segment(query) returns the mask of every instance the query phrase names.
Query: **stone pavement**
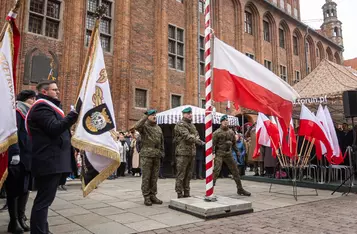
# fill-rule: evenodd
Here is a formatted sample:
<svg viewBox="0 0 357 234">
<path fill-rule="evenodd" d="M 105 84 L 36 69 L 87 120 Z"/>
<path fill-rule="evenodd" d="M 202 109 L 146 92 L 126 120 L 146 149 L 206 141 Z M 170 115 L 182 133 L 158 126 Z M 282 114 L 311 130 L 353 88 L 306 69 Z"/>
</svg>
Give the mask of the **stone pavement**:
<svg viewBox="0 0 357 234">
<path fill-rule="evenodd" d="M 273 185 L 273 191 L 280 193 L 269 193 L 269 184 L 246 181 L 243 182 L 244 187 L 252 193 L 252 197 L 241 197 L 237 195 L 233 179 L 218 179 L 215 193 L 220 195 L 243 200 L 252 201 L 255 213 L 251 214 L 204 222 L 204 220 L 169 209 L 168 206 L 170 199 L 176 197 L 174 189 L 174 179 L 167 179 L 159 180 L 159 192 L 158 197 L 164 201 L 164 205 L 155 205 L 151 207 L 144 206 L 140 189 L 141 183 L 141 178 L 128 176 L 126 177 L 104 182 L 86 198 L 82 197 L 79 181 L 68 181 L 68 191 L 59 191 L 49 213 L 49 219 L 50 231 L 54 233 L 70 233 L 74 234 L 99 233 L 107 234 L 116 233 L 120 234 L 145 232 L 156 233 L 172 232 L 183 233 L 241 233 L 259 233 L 294 232 L 310 230 L 317 233 L 330 230 L 336 224 L 341 224 L 337 230 L 342 230 L 346 233 L 352 233 L 351 230 L 357 230 L 357 223 L 353 221 L 357 214 L 356 197 L 352 195 L 346 198 L 341 198 L 341 194 L 330 195 L 331 191 L 318 191 L 320 196 L 300 196 L 296 202 L 292 196 L 292 186 Z M 192 180 L 192 195 L 203 195 L 205 188 L 204 180 Z M 0 214 L 0 233 L 5 233 L 9 219 L 6 211 Z M 298 194 L 312 195 L 316 192 L 311 189 L 298 188 Z M 30 196 L 27 212 L 29 218 L 35 191 Z M 352 211 L 356 215 L 349 215 Z M 1 199 L 0 205 L 4 204 Z M 334 230 L 329 233 L 336 233 Z M 207 231 L 202 232 L 202 228 Z"/>
</svg>

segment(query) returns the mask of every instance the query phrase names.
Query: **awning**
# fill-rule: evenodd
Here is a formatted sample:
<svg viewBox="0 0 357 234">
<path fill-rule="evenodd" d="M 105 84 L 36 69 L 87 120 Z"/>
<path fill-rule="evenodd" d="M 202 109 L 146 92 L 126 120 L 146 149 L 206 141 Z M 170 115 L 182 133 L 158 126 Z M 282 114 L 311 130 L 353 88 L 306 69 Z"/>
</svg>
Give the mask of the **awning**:
<svg viewBox="0 0 357 234">
<path fill-rule="evenodd" d="M 194 106 L 188 105 L 183 105 L 185 106 L 181 106 L 165 111 L 161 112 L 156 115 L 157 117 L 157 124 L 175 124 L 181 120 L 182 118 L 182 110 L 188 107 L 192 107 L 192 123 L 195 124 L 204 124 L 205 122 L 205 109 Z M 239 126 L 239 119 L 236 117 L 228 115 L 228 119 L 230 127 L 231 126 Z M 224 115 L 223 113 L 213 112 L 213 124 L 220 124 L 220 118 Z"/>
</svg>

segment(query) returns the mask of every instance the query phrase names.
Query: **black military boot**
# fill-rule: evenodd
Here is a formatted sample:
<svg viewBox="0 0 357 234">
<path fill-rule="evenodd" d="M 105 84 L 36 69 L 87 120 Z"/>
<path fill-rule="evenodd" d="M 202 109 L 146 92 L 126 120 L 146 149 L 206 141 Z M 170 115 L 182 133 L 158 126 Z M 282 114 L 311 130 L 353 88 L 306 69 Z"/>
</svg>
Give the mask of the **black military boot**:
<svg viewBox="0 0 357 234">
<path fill-rule="evenodd" d="M 26 232 L 30 231 L 30 227 L 27 225 L 26 220 L 27 220 L 25 214 L 26 206 L 28 199 L 29 193 L 24 194 L 24 195 L 19 197 L 18 200 L 17 205 L 18 203 L 18 221 L 22 229 Z"/>
<path fill-rule="evenodd" d="M 190 192 L 188 191 L 184 191 L 184 195 L 183 196 L 184 198 L 191 197 L 190 194 Z"/>
<path fill-rule="evenodd" d="M 152 195 L 151 194 L 150 199 L 153 205 L 154 204 L 159 204 L 159 205 L 163 204 L 163 201 L 162 201 L 155 196 L 156 195 Z"/>
<path fill-rule="evenodd" d="M 177 193 L 177 198 L 179 199 L 184 197 L 182 193 Z"/>
<path fill-rule="evenodd" d="M 152 206 L 152 202 L 150 198 L 150 196 L 146 196 L 145 198 L 144 196 L 144 204 L 147 206 Z"/>
<path fill-rule="evenodd" d="M 242 188 L 241 188 L 239 189 L 238 189 L 237 193 L 238 195 L 247 196 L 251 196 L 251 193 L 247 191 Z"/>
<path fill-rule="evenodd" d="M 17 208 L 17 200 L 11 197 L 7 199 L 9 215 L 10 216 L 10 220 L 7 231 L 10 233 L 16 234 L 20 234 L 24 233 L 23 229 L 20 226 L 18 221 Z"/>
</svg>

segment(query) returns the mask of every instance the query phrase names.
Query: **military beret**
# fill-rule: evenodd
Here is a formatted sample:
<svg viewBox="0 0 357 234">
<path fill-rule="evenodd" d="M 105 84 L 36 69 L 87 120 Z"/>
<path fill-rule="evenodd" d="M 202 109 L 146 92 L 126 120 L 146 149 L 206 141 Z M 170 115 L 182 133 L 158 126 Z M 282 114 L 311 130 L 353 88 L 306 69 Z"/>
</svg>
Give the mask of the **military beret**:
<svg viewBox="0 0 357 234">
<path fill-rule="evenodd" d="M 24 90 L 20 92 L 17 96 L 17 100 L 20 101 L 24 102 L 28 99 L 36 97 L 36 95 L 35 91 L 31 90 Z"/>
<path fill-rule="evenodd" d="M 225 120 L 228 120 L 228 116 L 227 115 L 223 115 L 220 119 L 220 123 L 221 122 Z"/>
<path fill-rule="evenodd" d="M 192 113 L 192 108 L 190 107 L 186 107 L 188 108 L 183 109 L 182 112 L 183 113 Z"/>
<path fill-rule="evenodd" d="M 158 112 L 154 109 L 151 109 L 145 112 L 145 114 L 149 116 L 157 113 Z"/>
</svg>

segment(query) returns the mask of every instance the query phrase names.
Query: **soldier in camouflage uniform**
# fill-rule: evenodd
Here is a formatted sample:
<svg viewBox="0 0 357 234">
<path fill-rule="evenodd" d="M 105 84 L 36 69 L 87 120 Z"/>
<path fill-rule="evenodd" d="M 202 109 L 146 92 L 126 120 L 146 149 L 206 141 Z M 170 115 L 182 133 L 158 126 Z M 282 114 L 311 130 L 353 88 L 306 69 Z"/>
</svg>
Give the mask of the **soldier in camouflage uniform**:
<svg viewBox="0 0 357 234">
<path fill-rule="evenodd" d="M 234 181 L 235 180 L 237 188 L 237 192 L 239 195 L 250 196 L 251 194 L 243 189 L 239 174 L 237 165 L 234 160 L 232 153 L 232 146 L 238 157 L 239 153 L 238 149 L 236 145 L 236 141 L 234 131 L 228 128 L 228 117 L 229 116 L 225 115 L 220 118 L 221 123 L 221 127 L 213 133 L 213 146 L 215 154 L 214 163 L 214 186 L 220 173 L 223 161 L 225 162 L 233 176 Z"/>
<path fill-rule="evenodd" d="M 160 160 L 164 155 L 164 139 L 163 134 L 161 128 L 157 125 L 156 120 L 156 110 L 150 110 L 144 113 L 146 114 L 135 124 L 134 128 L 140 133 L 141 137 L 141 143 L 142 147 L 140 153 L 140 164 L 142 172 L 142 185 L 141 187 L 144 198 L 144 205 L 150 206 L 153 204 L 162 204 L 162 201 L 156 197 L 157 191 L 157 182 L 159 174 L 160 164 Z"/>
<path fill-rule="evenodd" d="M 193 108 L 189 107 L 182 110 L 183 116 L 182 120 L 177 123 L 174 129 L 174 140 L 176 144 L 176 162 L 177 172 L 175 189 L 179 198 L 186 197 L 190 197 L 190 181 L 192 176 L 193 162 L 195 160 L 196 152 L 196 144 L 200 145 L 204 145 L 205 143 L 199 139 L 199 136 L 195 126 L 191 123 L 192 121 L 192 109 Z"/>
</svg>

